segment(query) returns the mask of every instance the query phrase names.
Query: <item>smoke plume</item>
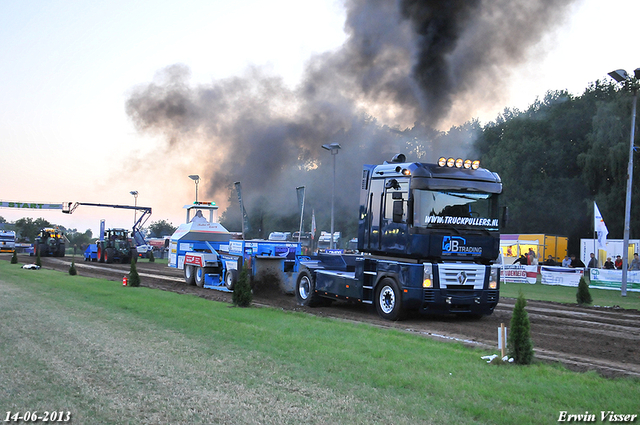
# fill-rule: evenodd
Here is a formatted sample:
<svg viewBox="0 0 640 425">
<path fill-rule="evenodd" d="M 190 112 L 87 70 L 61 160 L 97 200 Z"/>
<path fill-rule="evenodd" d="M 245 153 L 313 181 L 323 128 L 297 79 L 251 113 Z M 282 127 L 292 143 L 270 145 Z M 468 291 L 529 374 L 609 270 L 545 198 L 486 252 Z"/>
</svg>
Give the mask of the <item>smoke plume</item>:
<svg viewBox="0 0 640 425">
<path fill-rule="evenodd" d="M 403 0 L 396 2 L 381 0 L 346 0 L 346 43 L 337 51 L 313 56 L 308 61 L 303 78 L 297 87 L 288 87 L 282 79 L 259 68 L 250 68 L 242 75 L 198 85 L 190 83 L 190 70 L 186 65 L 174 64 L 160 71 L 152 82 L 134 88 L 126 104 L 126 111 L 140 133 L 161 136 L 167 141 L 166 150 L 207 170 L 206 197 L 225 206 L 234 181 L 241 181 L 250 215 L 252 203 L 259 198 L 267 200 L 273 211 L 295 210 L 295 187 L 306 185 L 308 203 L 320 214 L 329 215 L 334 160 L 320 145 L 339 142 L 342 148 L 336 158 L 336 206 L 339 216 L 357 217 L 361 166 L 388 160 L 397 152 L 406 153 L 408 160 L 433 160 L 440 155 L 463 155 L 470 152 L 477 124 L 469 123 L 445 132 L 438 130 L 445 122 L 461 123 L 469 120 L 480 106 L 499 102 L 510 70 L 527 59 L 544 34 L 560 24 L 572 0 Z"/>
</svg>

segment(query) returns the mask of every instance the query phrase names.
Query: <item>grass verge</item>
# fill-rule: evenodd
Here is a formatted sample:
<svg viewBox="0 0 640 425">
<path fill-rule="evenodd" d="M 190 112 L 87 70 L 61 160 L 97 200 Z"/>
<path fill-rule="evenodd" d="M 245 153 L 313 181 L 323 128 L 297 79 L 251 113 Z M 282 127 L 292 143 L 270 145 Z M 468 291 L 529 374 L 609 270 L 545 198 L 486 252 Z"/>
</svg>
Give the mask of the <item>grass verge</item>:
<svg viewBox="0 0 640 425">
<path fill-rule="evenodd" d="M 540 283 L 533 284 L 519 283 L 501 283 L 500 292 L 501 297 L 517 298 L 521 290 L 527 300 L 548 301 L 571 304 L 577 304 L 576 296 L 578 287 L 569 287 L 548 285 L 544 285 Z M 599 289 L 590 288 L 589 291 L 593 299 L 592 306 L 620 307 L 626 309 L 631 309 L 640 310 L 640 293 L 636 292 L 628 292 L 626 297 L 620 296 L 620 291 Z"/>
<path fill-rule="evenodd" d="M 638 379 L 603 379 L 594 373 L 578 374 L 553 365 L 537 364 L 527 367 L 489 365 L 479 357 L 486 353 L 454 343 L 441 343 L 406 333 L 264 308 L 237 308 L 191 296 L 142 288 L 124 287 L 118 283 L 47 270 L 24 270 L 5 261 L 0 264 L 0 412 L 70 410 L 74 423 L 128 424 L 185 423 L 335 424 L 414 423 L 498 424 L 509 423 L 535 424 L 557 422 L 560 411 L 578 414 L 614 410 L 618 413 L 637 413 Z"/>
</svg>

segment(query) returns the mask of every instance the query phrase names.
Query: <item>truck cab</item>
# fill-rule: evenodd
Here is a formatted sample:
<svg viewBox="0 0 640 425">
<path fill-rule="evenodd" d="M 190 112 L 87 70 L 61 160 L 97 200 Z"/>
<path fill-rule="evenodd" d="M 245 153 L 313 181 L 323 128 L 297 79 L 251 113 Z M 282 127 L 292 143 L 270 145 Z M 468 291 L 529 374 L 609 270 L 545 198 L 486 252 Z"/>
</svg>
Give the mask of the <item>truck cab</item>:
<svg viewBox="0 0 640 425">
<path fill-rule="evenodd" d="M 498 195 L 503 191 L 500 176 L 485 169 L 446 166 L 446 159 L 441 158 L 442 165 L 436 164 L 391 162 L 376 166 L 365 166 L 363 172 L 358 241 L 358 251 L 374 254 L 411 258 L 426 261 L 469 261 L 481 264 L 490 264 L 498 257 L 500 240 Z"/>
<path fill-rule="evenodd" d="M 499 254 L 500 241 L 499 226 L 506 215 L 506 210 L 499 210 L 498 198 L 502 191 L 502 182 L 497 174 L 479 167 L 479 161 L 441 157 L 436 164 L 407 162 L 404 155 L 398 154 L 391 161 L 363 167 L 357 244 L 359 255 L 321 255 L 300 257 L 300 272 L 295 293 L 300 304 L 312 306 L 338 299 L 374 304 L 381 318 L 399 321 L 410 309 L 429 314 L 455 314 L 476 316 L 491 315 L 499 299 L 499 266 L 494 264 Z"/>
</svg>

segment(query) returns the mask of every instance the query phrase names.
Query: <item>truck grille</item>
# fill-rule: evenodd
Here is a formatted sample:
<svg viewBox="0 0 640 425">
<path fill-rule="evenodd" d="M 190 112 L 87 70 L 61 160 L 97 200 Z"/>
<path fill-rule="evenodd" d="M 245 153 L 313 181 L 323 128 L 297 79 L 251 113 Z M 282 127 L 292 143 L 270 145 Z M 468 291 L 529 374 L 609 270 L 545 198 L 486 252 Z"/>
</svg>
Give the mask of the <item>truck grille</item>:
<svg viewBox="0 0 640 425">
<path fill-rule="evenodd" d="M 472 289 L 482 289 L 484 285 L 486 267 L 481 265 L 473 264 L 449 263 L 451 264 L 438 264 L 438 269 L 440 288 L 453 288 L 458 289 L 462 287 Z"/>
</svg>

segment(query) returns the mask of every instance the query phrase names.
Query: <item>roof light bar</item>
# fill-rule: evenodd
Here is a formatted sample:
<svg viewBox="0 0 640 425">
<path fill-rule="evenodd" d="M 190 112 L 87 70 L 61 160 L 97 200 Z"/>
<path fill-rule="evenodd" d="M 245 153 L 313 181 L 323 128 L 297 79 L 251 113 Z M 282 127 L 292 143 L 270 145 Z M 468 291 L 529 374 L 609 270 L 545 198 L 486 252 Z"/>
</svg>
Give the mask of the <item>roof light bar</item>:
<svg viewBox="0 0 640 425">
<path fill-rule="evenodd" d="M 459 168 L 470 169 L 477 170 L 480 166 L 480 160 L 475 160 L 458 158 L 448 157 L 450 158 L 444 157 L 439 157 L 437 164 L 440 167 L 447 167 L 452 168 L 454 167 Z"/>
</svg>

